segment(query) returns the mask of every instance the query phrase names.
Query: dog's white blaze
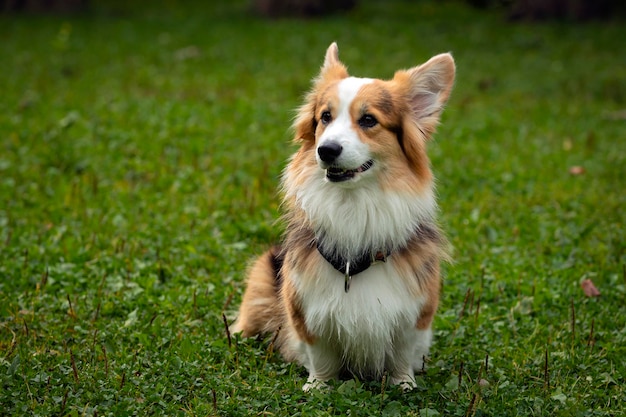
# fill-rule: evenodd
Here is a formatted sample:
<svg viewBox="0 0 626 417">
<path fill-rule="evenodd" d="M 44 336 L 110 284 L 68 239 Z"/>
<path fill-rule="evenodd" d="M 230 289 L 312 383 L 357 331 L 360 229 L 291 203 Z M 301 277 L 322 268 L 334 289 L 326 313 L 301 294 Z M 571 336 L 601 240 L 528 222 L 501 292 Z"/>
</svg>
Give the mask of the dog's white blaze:
<svg viewBox="0 0 626 417">
<path fill-rule="evenodd" d="M 371 83 L 375 80 L 368 78 L 349 77 L 339 82 L 338 86 L 339 108 L 339 115 L 347 117 L 350 122 L 350 117 L 349 110 L 350 106 L 360 90 L 363 86 Z"/>
<path fill-rule="evenodd" d="M 370 159 L 369 150 L 366 145 L 361 142 L 357 133 L 354 129 L 353 122 L 350 112 L 350 107 L 361 88 L 365 85 L 373 82 L 373 79 L 350 77 L 339 82 L 338 87 L 338 91 L 339 105 L 333 120 L 328 126 L 320 138 L 318 145 L 319 147 L 328 141 L 335 141 L 342 145 L 343 150 L 335 164 L 346 169 L 355 169 Z M 318 159 L 318 163 L 323 166 L 324 163 Z"/>
<path fill-rule="evenodd" d="M 425 300 L 410 295 L 403 278 L 399 276 L 393 265 L 391 256 L 385 264 L 378 264 L 355 276 L 350 291 L 345 294 L 343 276 L 327 264 L 316 279 L 297 277 L 294 281 L 299 292 L 307 294 L 302 300 L 307 328 L 319 337 L 314 345 L 307 345 L 303 343 L 300 350 L 304 357 L 304 363 L 309 363 L 310 379 L 327 379 L 337 376 L 327 374 L 331 368 L 336 373 L 342 364 L 357 372 L 380 375 L 388 368 L 400 383 L 413 379 L 413 369 L 421 369 L 421 359 L 428 351 L 430 338 L 423 339 L 425 331 L 416 330 L 416 321 Z"/>
</svg>

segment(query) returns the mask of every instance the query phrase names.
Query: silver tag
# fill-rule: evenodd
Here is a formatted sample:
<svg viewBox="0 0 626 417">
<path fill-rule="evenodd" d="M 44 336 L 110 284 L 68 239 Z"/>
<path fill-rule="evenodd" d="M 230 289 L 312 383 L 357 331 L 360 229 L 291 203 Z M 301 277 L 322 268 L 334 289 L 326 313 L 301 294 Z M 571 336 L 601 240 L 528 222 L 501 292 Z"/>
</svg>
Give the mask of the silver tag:
<svg viewBox="0 0 626 417">
<path fill-rule="evenodd" d="M 344 289 L 346 294 L 349 291 L 352 277 L 350 274 L 349 270 L 350 268 L 350 261 L 347 261 L 346 263 L 345 278 Z"/>
</svg>

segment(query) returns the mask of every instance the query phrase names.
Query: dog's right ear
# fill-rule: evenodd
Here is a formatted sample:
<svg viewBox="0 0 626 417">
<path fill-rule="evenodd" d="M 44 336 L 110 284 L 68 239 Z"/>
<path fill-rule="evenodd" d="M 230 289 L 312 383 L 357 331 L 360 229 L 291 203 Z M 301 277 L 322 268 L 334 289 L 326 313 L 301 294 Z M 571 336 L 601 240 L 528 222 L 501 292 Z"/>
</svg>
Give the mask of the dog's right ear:
<svg viewBox="0 0 626 417">
<path fill-rule="evenodd" d="M 325 55 L 324 61 L 319 74 L 314 80 L 312 90 L 306 95 L 305 102 L 299 109 L 294 125 L 295 131 L 295 142 L 312 140 L 314 143 L 316 126 L 315 114 L 317 97 L 319 91 L 323 90 L 326 85 L 349 76 L 347 69 L 343 63 L 339 60 L 339 51 L 336 42 L 333 42 L 328 48 Z"/>
<path fill-rule="evenodd" d="M 324 69 L 328 68 L 336 64 L 340 64 L 339 57 L 339 53 L 338 46 L 336 42 L 333 42 L 327 49 L 323 66 Z"/>
<path fill-rule="evenodd" d="M 318 84 L 327 81 L 342 79 L 348 77 L 347 67 L 340 61 L 338 47 L 336 42 L 333 42 L 328 48 L 326 52 L 324 62 L 322 66 L 320 74 L 316 81 Z"/>
</svg>

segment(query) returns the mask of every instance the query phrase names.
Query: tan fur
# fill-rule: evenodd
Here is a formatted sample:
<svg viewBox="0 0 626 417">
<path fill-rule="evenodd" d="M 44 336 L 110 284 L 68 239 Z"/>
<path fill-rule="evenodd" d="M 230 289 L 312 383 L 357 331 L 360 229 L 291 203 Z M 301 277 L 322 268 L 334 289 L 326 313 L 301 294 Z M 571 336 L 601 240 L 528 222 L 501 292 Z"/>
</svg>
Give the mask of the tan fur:
<svg viewBox="0 0 626 417">
<path fill-rule="evenodd" d="M 233 332 L 242 332 L 243 337 L 250 337 L 259 334 L 275 333 L 282 324 L 284 319 L 282 311 L 279 306 L 279 299 L 276 282 L 276 274 L 272 262 L 272 257 L 276 256 L 278 252 L 278 248 L 273 248 L 257 259 L 249 269 L 248 276 L 247 287 L 240 307 L 238 321 L 236 325 L 231 328 Z"/>
<path fill-rule="evenodd" d="M 283 288 L 282 294 L 284 301 L 284 307 L 287 313 L 287 318 L 289 326 L 287 327 L 288 331 L 294 331 L 298 336 L 302 340 L 309 344 L 315 343 L 316 337 L 308 329 L 305 321 L 306 319 L 302 310 L 301 304 L 301 300 L 297 295 L 295 290 L 291 282 L 286 282 Z M 287 346 L 281 346 L 283 354 L 290 357 L 294 355 Z"/>
<path fill-rule="evenodd" d="M 309 143 L 303 144 L 304 147 L 313 146 L 315 141 L 315 131 L 316 125 L 315 120 L 316 108 L 319 92 L 327 90 L 331 84 L 349 76 L 346 68 L 339 60 L 338 53 L 338 49 L 334 43 L 328 50 L 326 54 L 324 63 L 321 69 L 320 75 L 314 81 L 314 88 L 307 94 L 304 105 L 299 109 L 297 118 L 294 124 L 295 130 L 295 141 L 298 142 L 304 141 Z"/>
</svg>

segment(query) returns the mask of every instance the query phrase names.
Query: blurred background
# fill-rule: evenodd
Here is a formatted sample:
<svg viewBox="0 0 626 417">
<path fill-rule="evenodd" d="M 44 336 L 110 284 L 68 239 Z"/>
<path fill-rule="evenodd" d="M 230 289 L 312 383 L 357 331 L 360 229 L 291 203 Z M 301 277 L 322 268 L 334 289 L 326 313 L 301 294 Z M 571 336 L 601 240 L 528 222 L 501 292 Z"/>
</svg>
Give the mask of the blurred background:
<svg viewBox="0 0 626 417">
<path fill-rule="evenodd" d="M 535 0 L 348 0 L 340 1 L 286 0 L 176 1 L 0 0 L 0 415 L 247 415 L 253 410 L 316 415 L 376 414 L 441 415 L 618 415 L 624 414 L 626 358 L 626 29 L 623 0 Z M 457 82 L 429 151 L 438 187 L 442 226 L 450 240 L 454 262 L 445 266 L 443 298 L 437 319 L 431 364 L 415 395 L 387 394 L 380 385 L 347 385 L 324 396 L 302 397 L 300 368 L 284 364 L 262 344 L 227 339 L 224 323 L 234 320 L 248 261 L 281 237 L 279 184 L 282 168 L 295 149 L 290 128 L 296 110 L 319 70 L 327 46 L 338 41 L 341 58 L 354 76 L 391 78 L 395 70 L 419 65 L 435 54 L 451 51 L 457 63 Z M 602 295 L 597 297 L 580 287 L 590 280 Z M 482 378 L 489 381 L 485 389 L 475 384 Z"/>
</svg>

